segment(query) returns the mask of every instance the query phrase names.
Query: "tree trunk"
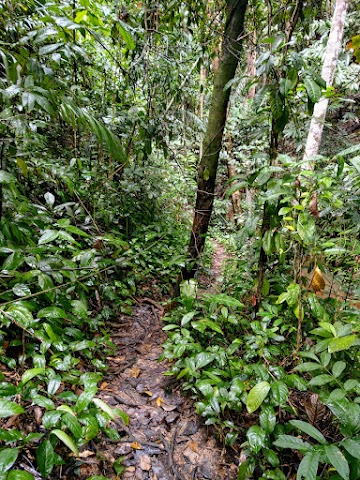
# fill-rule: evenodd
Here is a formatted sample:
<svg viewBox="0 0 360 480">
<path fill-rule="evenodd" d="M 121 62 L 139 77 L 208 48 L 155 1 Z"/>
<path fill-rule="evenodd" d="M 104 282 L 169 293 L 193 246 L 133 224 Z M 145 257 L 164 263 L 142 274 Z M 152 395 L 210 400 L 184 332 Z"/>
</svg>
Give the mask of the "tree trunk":
<svg viewBox="0 0 360 480">
<path fill-rule="evenodd" d="M 333 16 L 331 28 L 325 53 L 324 61 L 321 76 L 326 82 L 327 86 L 331 86 L 333 82 L 336 65 L 343 36 L 345 19 L 348 6 L 348 0 L 337 0 Z M 308 160 L 313 157 L 318 153 L 320 147 L 323 129 L 328 103 L 328 98 L 322 98 L 315 104 L 307 140 L 303 159 L 305 160 L 303 167 L 304 170 L 312 170 L 313 166 Z"/>
<path fill-rule="evenodd" d="M 192 278 L 197 270 L 199 259 L 203 251 L 213 206 L 216 176 L 219 156 L 221 150 L 223 136 L 230 93 L 230 88 L 224 89 L 227 83 L 234 77 L 239 59 L 246 7 L 248 0 L 227 0 L 227 20 L 224 35 L 222 53 L 217 71 L 215 75 L 213 92 L 207 127 L 203 143 L 202 156 L 199 166 L 198 175 L 197 194 L 194 217 L 188 253 L 189 259 L 189 268 L 183 268 L 182 275 L 184 279 Z"/>
</svg>

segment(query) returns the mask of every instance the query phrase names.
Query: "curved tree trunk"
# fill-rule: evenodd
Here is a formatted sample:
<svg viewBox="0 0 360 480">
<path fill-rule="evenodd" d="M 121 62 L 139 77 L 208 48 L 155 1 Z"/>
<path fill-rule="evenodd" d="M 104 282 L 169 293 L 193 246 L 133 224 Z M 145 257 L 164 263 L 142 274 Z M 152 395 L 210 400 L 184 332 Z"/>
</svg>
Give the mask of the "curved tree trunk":
<svg viewBox="0 0 360 480">
<path fill-rule="evenodd" d="M 215 185 L 219 156 L 222 146 L 222 142 L 230 93 L 230 88 L 224 89 L 227 83 L 234 77 L 238 63 L 243 31 L 245 13 L 248 0 L 227 0 L 227 21 L 224 33 L 222 53 L 217 71 L 215 75 L 211 104 L 206 131 L 202 147 L 202 155 L 198 171 L 198 179 L 196 205 L 189 247 L 189 268 L 184 267 L 182 275 L 185 280 L 193 277 L 198 267 L 198 261 L 203 251 L 213 206 Z"/>
</svg>

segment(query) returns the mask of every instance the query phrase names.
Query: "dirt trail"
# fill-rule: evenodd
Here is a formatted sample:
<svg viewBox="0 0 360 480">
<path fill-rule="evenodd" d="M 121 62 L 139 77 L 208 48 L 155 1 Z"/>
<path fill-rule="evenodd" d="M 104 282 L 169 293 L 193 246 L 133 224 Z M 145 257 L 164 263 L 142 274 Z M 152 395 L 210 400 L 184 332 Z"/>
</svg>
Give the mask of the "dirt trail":
<svg viewBox="0 0 360 480">
<path fill-rule="evenodd" d="M 208 275 L 202 274 L 199 279 L 199 294 L 206 293 L 219 293 L 221 289 L 221 283 L 224 263 L 229 257 L 222 244 L 216 241 L 213 241 L 214 250 L 212 257 L 211 270 Z"/>
<path fill-rule="evenodd" d="M 132 316 L 123 315 L 119 316 L 119 324 L 112 333 L 112 339 L 118 348 L 116 356 L 108 359 L 110 366 L 101 396 L 107 403 L 126 412 L 130 418 L 130 424 L 123 429 L 122 440 L 109 444 L 105 438 L 103 444 L 98 445 L 98 455 L 111 463 L 120 457 L 124 457 L 122 464 L 126 467 L 121 479 L 152 480 L 234 480 L 236 476 L 236 466 L 225 464 L 225 452 L 217 445 L 211 430 L 202 424 L 194 409 L 192 401 L 181 395 L 179 382 L 162 374 L 170 367 L 166 361 L 158 362 L 166 336 L 162 329 L 162 307 L 149 299 L 144 298 L 135 305 Z M 221 273 L 221 266 L 225 251 L 216 247 L 211 284 Z"/>
</svg>

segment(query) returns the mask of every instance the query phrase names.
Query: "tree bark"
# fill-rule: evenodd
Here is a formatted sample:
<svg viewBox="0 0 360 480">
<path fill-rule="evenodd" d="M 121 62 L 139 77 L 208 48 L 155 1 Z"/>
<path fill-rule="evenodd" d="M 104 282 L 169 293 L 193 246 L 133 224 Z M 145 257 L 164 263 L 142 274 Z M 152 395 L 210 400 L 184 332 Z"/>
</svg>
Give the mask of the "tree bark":
<svg viewBox="0 0 360 480">
<path fill-rule="evenodd" d="M 335 71 L 337 61 L 343 37 L 344 26 L 349 0 L 337 0 L 334 12 L 323 64 L 321 75 L 326 82 L 327 86 L 331 86 L 333 82 Z M 318 153 L 320 147 L 322 135 L 328 104 L 328 98 L 321 98 L 315 105 L 309 130 L 303 160 L 305 161 L 303 165 L 303 170 L 312 170 L 313 166 L 308 160 L 313 157 Z"/>
<path fill-rule="evenodd" d="M 197 195 L 192 229 L 188 252 L 189 262 L 182 272 L 182 278 L 187 279 L 194 277 L 198 267 L 198 262 L 203 250 L 213 207 L 215 185 L 219 156 L 222 146 L 222 142 L 230 93 L 230 88 L 224 89 L 227 83 L 234 77 L 238 63 L 244 24 L 244 18 L 248 0 L 227 0 L 226 6 L 227 18 L 222 49 L 222 53 L 217 71 L 215 75 L 211 104 L 206 131 L 203 142 L 202 155 L 198 171 Z"/>
</svg>

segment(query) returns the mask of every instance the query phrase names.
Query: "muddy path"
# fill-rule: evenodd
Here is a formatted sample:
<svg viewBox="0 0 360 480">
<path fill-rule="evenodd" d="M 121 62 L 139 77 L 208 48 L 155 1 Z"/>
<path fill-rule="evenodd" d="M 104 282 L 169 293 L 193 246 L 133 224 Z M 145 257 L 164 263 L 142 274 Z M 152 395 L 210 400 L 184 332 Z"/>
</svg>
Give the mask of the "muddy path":
<svg viewBox="0 0 360 480">
<path fill-rule="evenodd" d="M 151 299 L 142 297 L 134 306 L 132 315 L 119 315 L 118 324 L 113 324 L 111 337 L 117 348 L 116 354 L 108 359 L 109 369 L 101 393 L 101 398 L 113 407 L 118 407 L 129 415 L 129 425 L 118 427 L 122 432 L 122 439 L 109 444 L 106 439 L 97 447 L 99 456 L 107 459 L 110 464 L 120 457 L 125 468 L 120 478 L 130 480 L 233 480 L 237 477 L 235 464 L 226 464 L 225 451 L 216 442 L 213 431 L 204 425 L 196 413 L 191 399 L 184 397 L 181 393 L 181 386 L 174 378 L 162 375 L 170 367 L 167 361 L 158 362 L 166 336 L 162 329 L 164 325 L 162 321 L 163 311 L 162 307 Z M 221 267 L 225 253 L 217 247 L 218 255 L 214 255 L 215 261 L 208 288 L 212 289 L 221 273 Z M 99 475 L 98 471 L 91 471 L 92 475 Z"/>
</svg>

